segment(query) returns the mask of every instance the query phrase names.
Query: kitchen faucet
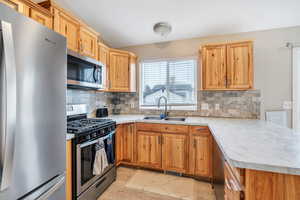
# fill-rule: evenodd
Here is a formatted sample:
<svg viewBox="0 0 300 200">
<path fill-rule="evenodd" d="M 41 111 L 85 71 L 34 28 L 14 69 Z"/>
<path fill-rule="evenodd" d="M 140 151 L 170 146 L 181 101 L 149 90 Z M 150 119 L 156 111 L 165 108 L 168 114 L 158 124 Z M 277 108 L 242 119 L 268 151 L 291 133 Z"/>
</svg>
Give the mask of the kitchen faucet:
<svg viewBox="0 0 300 200">
<path fill-rule="evenodd" d="M 164 99 L 165 101 L 165 110 L 163 118 L 166 118 L 168 116 L 167 107 L 167 98 L 165 96 L 161 96 L 160 98 L 159 96 L 158 103 L 158 108 L 160 108 L 161 103 L 161 99 Z"/>
</svg>

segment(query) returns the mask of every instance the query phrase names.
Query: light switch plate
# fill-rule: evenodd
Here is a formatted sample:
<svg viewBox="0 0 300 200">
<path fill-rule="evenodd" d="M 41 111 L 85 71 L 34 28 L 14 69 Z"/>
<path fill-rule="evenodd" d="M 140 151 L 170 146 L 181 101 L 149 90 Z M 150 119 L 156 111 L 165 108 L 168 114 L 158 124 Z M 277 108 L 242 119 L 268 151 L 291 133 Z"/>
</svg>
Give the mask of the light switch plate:
<svg viewBox="0 0 300 200">
<path fill-rule="evenodd" d="M 220 104 L 215 104 L 215 110 L 220 110 Z"/>
</svg>

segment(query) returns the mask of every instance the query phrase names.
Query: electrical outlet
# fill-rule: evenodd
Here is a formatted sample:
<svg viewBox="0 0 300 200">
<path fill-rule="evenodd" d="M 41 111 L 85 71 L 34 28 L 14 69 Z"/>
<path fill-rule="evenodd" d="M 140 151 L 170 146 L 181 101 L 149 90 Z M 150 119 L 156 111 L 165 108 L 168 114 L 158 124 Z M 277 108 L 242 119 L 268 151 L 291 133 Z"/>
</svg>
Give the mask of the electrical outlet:
<svg viewBox="0 0 300 200">
<path fill-rule="evenodd" d="M 292 108 L 292 101 L 284 101 L 282 106 L 283 108 L 283 109 L 287 110 L 291 110 Z"/>
<path fill-rule="evenodd" d="M 201 109 L 204 110 L 209 110 L 209 105 L 206 103 L 202 103 L 201 105 Z"/>
<path fill-rule="evenodd" d="M 131 103 L 130 106 L 132 109 L 136 106 L 135 105 L 134 103 Z"/>
<path fill-rule="evenodd" d="M 220 110 L 220 104 L 215 104 L 215 110 Z"/>
</svg>

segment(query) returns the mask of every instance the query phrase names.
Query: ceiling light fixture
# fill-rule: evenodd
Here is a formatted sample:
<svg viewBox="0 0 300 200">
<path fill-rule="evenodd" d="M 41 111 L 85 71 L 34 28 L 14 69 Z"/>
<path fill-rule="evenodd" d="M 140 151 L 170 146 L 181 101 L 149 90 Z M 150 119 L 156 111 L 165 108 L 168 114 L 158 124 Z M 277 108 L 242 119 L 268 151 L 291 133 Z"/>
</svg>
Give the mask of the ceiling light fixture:
<svg viewBox="0 0 300 200">
<path fill-rule="evenodd" d="M 161 36 L 165 37 L 170 34 L 170 33 L 172 30 L 172 28 L 170 24 L 166 22 L 160 22 L 156 23 L 153 27 L 153 31 L 157 34 L 161 35 Z"/>
</svg>

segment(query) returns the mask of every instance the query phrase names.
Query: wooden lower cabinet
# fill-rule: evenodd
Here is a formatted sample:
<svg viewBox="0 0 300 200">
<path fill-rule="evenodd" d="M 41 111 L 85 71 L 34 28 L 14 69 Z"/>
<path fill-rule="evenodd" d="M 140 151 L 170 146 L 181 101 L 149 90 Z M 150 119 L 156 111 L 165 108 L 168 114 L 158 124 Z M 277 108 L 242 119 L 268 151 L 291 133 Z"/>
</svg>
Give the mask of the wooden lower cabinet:
<svg viewBox="0 0 300 200">
<path fill-rule="evenodd" d="M 137 150 L 137 164 L 143 166 L 147 166 L 155 168 L 161 168 L 161 156 L 162 151 L 161 140 L 162 135 L 159 133 L 152 132 L 138 131 L 137 134 L 137 142 L 136 146 Z"/>
<path fill-rule="evenodd" d="M 212 137 L 209 131 L 205 128 L 203 128 L 203 132 L 199 131 L 199 133 L 191 133 L 190 137 L 190 141 L 189 162 L 189 169 L 190 173 L 196 175 L 196 176 L 207 177 L 212 177 Z"/>
<path fill-rule="evenodd" d="M 116 148 L 115 152 L 116 158 L 116 165 L 118 166 L 121 162 L 123 158 L 123 152 L 122 154 L 123 150 L 123 137 L 122 139 L 123 131 L 123 125 L 117 125 L 115 139 L 116 147 L 114 148 Z"/>
<path fill-rule="evenodd" d="M 212 137 L 207 127 L 188 126 L 184 125 L 164 124 L 138 123 L 136 124 L 125 124 L 117 126 L 116 141 L 116 155 L 117 163 L 131 164 L 137 166 L 152 168 L 199 176 L 211 179 L 212 169 Z"/>
<path fill-rule="evenodd" d="M 132 124 L 127 124 L 119 125 L 117 126 L 116 135 L 116 159 L 118 165 L 120 162 L 133 163 L 135 160 L 134 154 L 135 136 L 135 126 L 132 122 Z"/>
<path fill-rule="evenodd" d="M 162 136 L 162 168 L 165 170 L 175 171 L 181 173 L 185 173 L 187 172 L 188 162 L 188 154 L 187 156 L 188 148 L 188 135 L 186 134 L 177 134 L 163 133 Z"/>
<path fill-rule="evenodd" d="M 68 140 L 66 144 L 66 200 L 71 200 L 72 198 L 72 141 L 70 140 Z"/>
<path fill-rule="evenodd" d="M 300 176 L 276 173 L 254 170 L 246 169 L 245 178 L 246 182 L 245 183 L 245 199 L 248 200 L 300 200 Z"/>
</svg>

